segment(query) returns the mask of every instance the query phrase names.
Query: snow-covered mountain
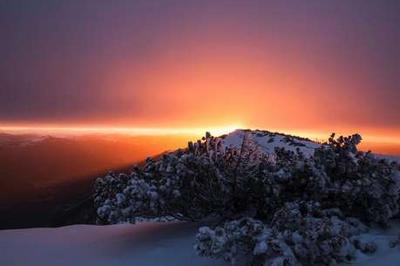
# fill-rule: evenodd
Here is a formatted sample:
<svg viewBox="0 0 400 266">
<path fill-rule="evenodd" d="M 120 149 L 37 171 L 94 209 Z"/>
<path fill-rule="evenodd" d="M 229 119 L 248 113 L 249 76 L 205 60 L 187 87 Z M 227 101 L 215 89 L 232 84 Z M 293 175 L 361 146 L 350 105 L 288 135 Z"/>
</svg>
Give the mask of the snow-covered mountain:
<svg viewBox="0 0 400 266">
<path fill-rule="evenodd" d="M 312 156 L 315 149 L 321 147 L 322 143 L 305 138 L 276 132 L 272 132 L 264 130 L 258 130 L 238 129 L 228 134 L 220 136 L 222 143 L 225 147 L 240 147 L 245 137 L 248 140 L 257 147 L 259 151 L 266 154 L 273 155 L 276 148 L 283 148 L 295 152 L 297 149 L 307 157 Z M 377 157 L 395 161 L 400 162 L 400 156 L 380 154 L 375 154 Z"/>
<path fill-rule="evenodd" d="M 312 155 L 315 149 L 321 146 L 321 144 L 306 138 L 304 138 L 288 135 L 282 133 L 278 133 L 262 130 L 254 130 L 238 129 L 226 135 L 221 136 L 222 142 L 224 146 L 229 147 L 240 147 L 240 146 L 245 138 L 252 143 L 256 145 L 261 152 L 268 154 L 273 154 L 276 148 L 284 148 L 287 150 L 296 151 L 298 148 L 304 155 L 308 156 Z"/>
</svg>

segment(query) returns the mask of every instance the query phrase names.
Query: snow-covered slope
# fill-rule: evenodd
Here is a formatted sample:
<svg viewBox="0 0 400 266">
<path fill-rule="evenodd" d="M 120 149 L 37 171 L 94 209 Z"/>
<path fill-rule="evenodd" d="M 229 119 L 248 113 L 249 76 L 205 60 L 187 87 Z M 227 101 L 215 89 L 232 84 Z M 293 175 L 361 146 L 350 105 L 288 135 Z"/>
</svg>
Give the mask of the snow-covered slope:
<svg viewBox="0 0 400 266">
<path fill-rule="evenodd" d="M 185 266 L 226 266 L 231 265 L 222 261 L 197 256 L 192 248 L 197 227 L 195 224 L 183 223 L 166 223 L 162 224 L 152 223 L 144 223 L 133 225 L 124 224 L 107 226 L 78 225 L 56 228 L 44 228 L 0 231 L 0 265 L 9 266 L 100 266 Z M 394 228 L 390 231 L 382 232 L 377 231 L 371 233 L 367 237 L 375 239 L 379 246 L 376 254 L 369 256 L 360 253 L 354 265 L 371 266 L 400 266 L 400 248 L 389 249 L 387 243 L 400 228 Z"/>
<path fill-rule="evenodd" d="M 258 147 L 258 150 L 266 154 L 274 154 L 275 148 L 285 148 L 286 150 L 295 151 L 298 149 L 307 157 L 313 155 L 315 149 L 320 147 L 321 143 L 305 138 L 279 133 L 262 130 L 254 130 L 238 129 L 226 135 L 221 136 L 222 142 L 225 147 L 240 147 L 245 137 L 252 143 Z M 376 154 L 377 157 L 386 159 L 396 161 L 400 163 L 400 156 L 388 155 L 380 154 Z"/>
<path fill-rule="evenodd" d="M 298 148 L 304 155 L 309 156 L 313 154 L 314 150 L 322 145 L 318 143 L 305 138 L 298 137 L 287 135 L 280 133 L 275 133 L 267 131 L 259 130 L 246 130 L 240 129 L 232 132 L 226 135 L 221 136 L 223 144 L 227 147 L 233 146 L 238 148 L 242 143 L 244 138 L 255 144 L 261 152 L 268 154 L 273 154 L 276 147 L 277 148 L 284 148 L 287 150 L 296 151 Z"/>
<path fill-rule="evenodd" d="M 197 227 L 193 224 L 171 223 L 167 224 L 147 223 L 132 225 L 124 224 L 108 226 L 78 225 L 56 228 L 44 228 L 0 231 L 0 265 L 5 266 L 99 266 L 160 266 L 164 265 L 173 266 L 207 266 L 216 266 L 229 265 L 223 262 L 197 256 L 193 248 L 194 237 Z"/>
</svg>

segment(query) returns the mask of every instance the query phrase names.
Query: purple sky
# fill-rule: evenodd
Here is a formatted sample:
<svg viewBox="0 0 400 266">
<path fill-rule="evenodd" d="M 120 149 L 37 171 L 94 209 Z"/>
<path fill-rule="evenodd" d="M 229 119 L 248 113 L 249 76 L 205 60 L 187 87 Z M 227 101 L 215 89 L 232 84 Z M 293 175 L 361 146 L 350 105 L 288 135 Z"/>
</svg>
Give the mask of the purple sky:
<svg viewBox="0 0 400 266">
<path fill-rule="evenodd" d="M 72 123 L 76 121 L 103 121 L 163 125 L 171 123 L 178 125 L 192 123 L 202 126 L 208 119 L 215 123 L 236 119 L 261 127 L 316 127 L 325 125 L 388 128 L 400 128 L 400 1 L 201 1 L 128 1 L 40 0 L 34 1 L 0 0 L 0 123 Z"/>
</svg>

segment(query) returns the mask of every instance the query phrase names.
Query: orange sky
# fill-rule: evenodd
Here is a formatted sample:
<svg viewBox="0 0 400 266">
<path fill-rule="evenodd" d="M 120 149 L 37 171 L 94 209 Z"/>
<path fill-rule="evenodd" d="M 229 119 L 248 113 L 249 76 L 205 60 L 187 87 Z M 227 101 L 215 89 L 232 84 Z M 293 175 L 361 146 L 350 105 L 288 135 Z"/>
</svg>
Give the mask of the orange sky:
<svg viewBox="0 0 400 266">
<path fill-rule="evenodd" d="M 358 1 L 346 2 L 326 1 L 247 1 L 177 1 L 174 5 L 161 1 L 103 2 L 99 3 L 66 1 L 60 4 L 45 0 L 21 4 L 13 1 L 2 4 L 0 11 L 1 22 L 0 65 L 0 130 L 12 127 L 30 127 L 31 131 L 55 129 L 74 132 L 77 128 L 104 131 L 111 131 L 123 128 L 143 134 L 165 132 L 186 134 L 213 129 L 217 132 L 223 132 L 236 127 L 265 129 L 324 139 L 333 131 L 343 134 L 361 133 L 366 141 L 372 143 L 399 143 L 400 133 L 399 85 L 400 61 L 399 6 L 397 2 Z"/>
<path fill-rule="evenodd" d="M 171 140 L 179 136 L 180 142 L 176 143 L 182 144 L 181 137 L 186 137 L 188 141 L 203 136 L 206 130 L 217 136 L 231 132 L 236 129 L 243 128 L 249 128 L 256 129 L 256 127 L 250 127 L 245 124 L 228 124 L 218 127 L 188 127 L 184 128 L 178 127 L 136 127 L 128 126 L 104 125 L 93 125 L 49 124 L 45 125 L 31 124 L 19 124 L 13 125 L 12 124 L 0 126 L 0 131 L 15 134 L 33 134 L 62 136 L 94 134 L 114 134 L 138 136 L 171 136 Z M 347 128 L 335 131 L 337 135 L 349 135 L 357 132 L 361 133 L 363 137 L 363 141 L 360 146 L 362 150 L 372 150 L 375 152 L 400 155 L 400 140 L 398 133 L 388 130 L 377 130 L 365 129 L 362 131 L 358 131 Z M 269 128 L 270 131 L 275 131 L 309 138 L 318 141 L 326 141 L 332 131 L 320 129 L 316 130 L 305 129 L 275 128 Z"/>
</svg>

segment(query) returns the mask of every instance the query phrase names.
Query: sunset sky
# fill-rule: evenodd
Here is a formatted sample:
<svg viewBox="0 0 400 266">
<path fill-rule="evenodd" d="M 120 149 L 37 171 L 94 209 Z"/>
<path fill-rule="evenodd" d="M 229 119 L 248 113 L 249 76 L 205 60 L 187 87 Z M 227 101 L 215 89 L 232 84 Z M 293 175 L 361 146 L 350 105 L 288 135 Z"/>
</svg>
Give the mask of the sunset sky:
<svg viewBox="0 0 400 266">
<path fill-rule="evenodd" d="M 42 126 L 123 127 L 170 129 L 241 127 L 288 130 L 302 132 L 359 131 L 371 136 L 386 137 L 388 142 L 400 140 L 400 1 L 320 1 L 167 1 L 114 1 L 0 0 L 0 128 L 20 126 L 38 127 Z"/>
</svg>

